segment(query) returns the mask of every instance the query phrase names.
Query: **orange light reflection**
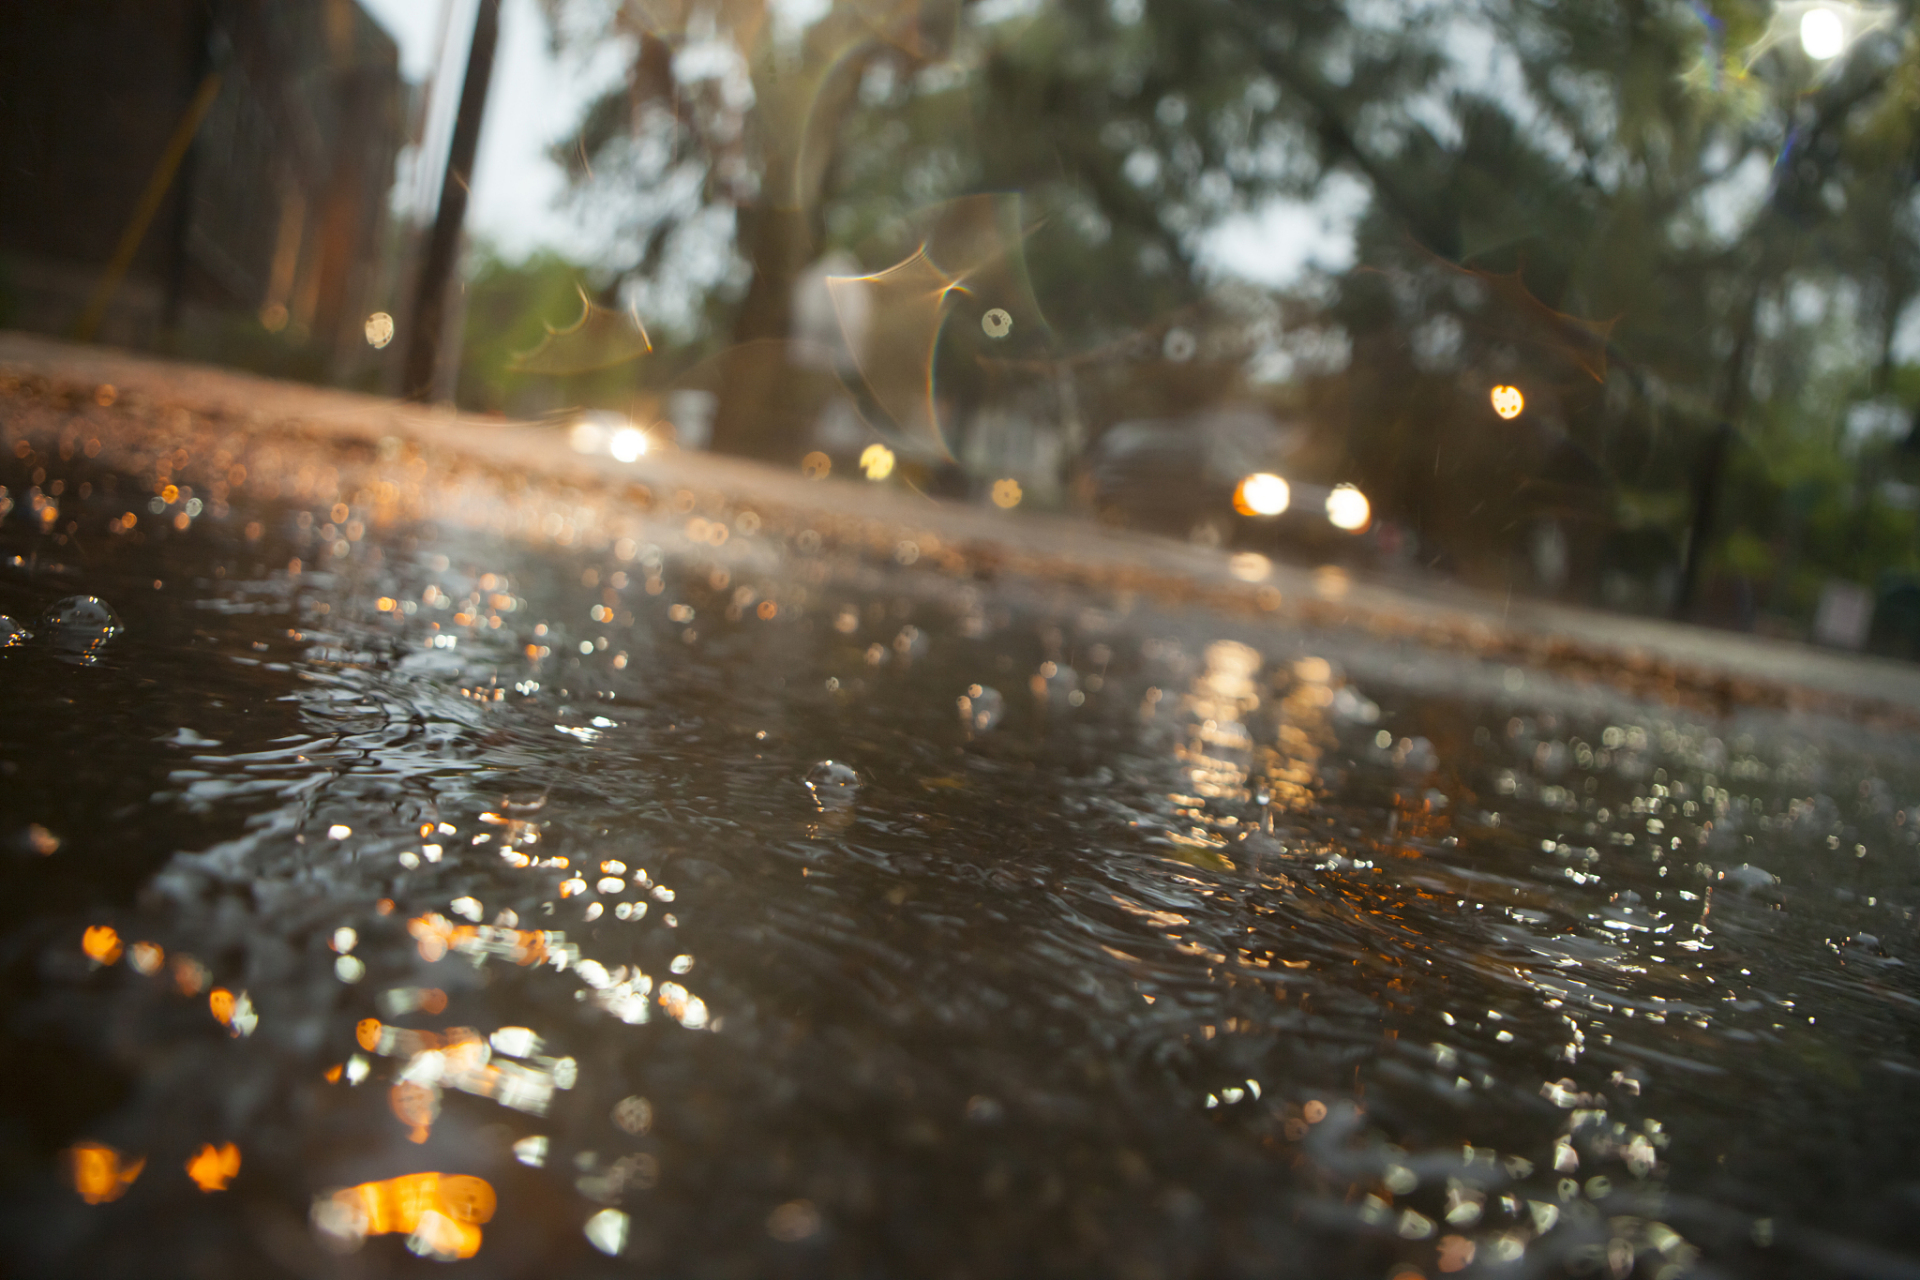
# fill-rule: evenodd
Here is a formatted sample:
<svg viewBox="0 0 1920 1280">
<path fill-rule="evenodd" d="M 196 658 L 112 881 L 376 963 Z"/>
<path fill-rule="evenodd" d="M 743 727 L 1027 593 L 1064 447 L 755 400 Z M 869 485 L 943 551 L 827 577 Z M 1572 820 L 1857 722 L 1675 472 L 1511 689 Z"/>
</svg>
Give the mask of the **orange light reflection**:
<svg viewBox="0 0 1920 1280">
<path fill-rule="evenodd" d="M 208 1193 L 225 1190 L 240 1169 L 241 1157 L 236 1144 L 229 1143 L 219 1148 L 207 1143 L 187 1162 L 186 1171 L 203 1192 Z"/>
<path fill-rule="evenodd" d="M 123 952 L 117 932 L 110 926 L 98 925 L 86 928 L 82 940 L 83 951 L 95 962 L 104 965 L 111 965 L 117 962 Z"/>
<path fill-rule="evenodd" d="M 481 1224 L 490 1221 L 498 1204 L 491 1184 L 478 1177 L 424 1172 L 338 1190 L 315 1205 L 314 1220 L 326 1233 L 352 1246 L 368 1236 L 402 1232 L 412 1234 L 415 1251 L 446 1260 L 470 1258 L 476 1254 L 482 1242 Z"/>
<path fill-rule="evenodd" d="M 118 1199 L 142 1172 L 145 1162 L 144 1156 L 127 1162 L 113 1147 L 93 1142 L 80 1142 L 66 1152 L 70 1176 L 76 1191 L 89 1204 L 102 1204 Z"/>
</svg>

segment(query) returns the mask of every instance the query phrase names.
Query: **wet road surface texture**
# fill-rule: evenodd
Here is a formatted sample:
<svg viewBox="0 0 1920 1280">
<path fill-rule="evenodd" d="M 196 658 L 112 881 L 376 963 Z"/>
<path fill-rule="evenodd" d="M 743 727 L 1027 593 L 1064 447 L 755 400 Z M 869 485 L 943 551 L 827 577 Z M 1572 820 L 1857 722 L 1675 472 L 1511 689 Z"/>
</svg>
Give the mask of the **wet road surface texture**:
<svg viewBox="0 0 1920 1280">
<path fill-rule="evenodd" d="M 555 1275 L 973 1277 L 1920 1275 L 1920 1010 L 1913 973 L 1920 763 L 1913 736 L 1806 716 L 1677 708 L 1497 662 L 957 570 L 946 550 L 752 511 L 693 490 L 590 494 L 441 466 L 397 439 L 359 450 L 262 437 L 183 414 L 44 402 L 0 422 L 0 822 L 0 1270 L 17 1275 Z"/>
</svg>

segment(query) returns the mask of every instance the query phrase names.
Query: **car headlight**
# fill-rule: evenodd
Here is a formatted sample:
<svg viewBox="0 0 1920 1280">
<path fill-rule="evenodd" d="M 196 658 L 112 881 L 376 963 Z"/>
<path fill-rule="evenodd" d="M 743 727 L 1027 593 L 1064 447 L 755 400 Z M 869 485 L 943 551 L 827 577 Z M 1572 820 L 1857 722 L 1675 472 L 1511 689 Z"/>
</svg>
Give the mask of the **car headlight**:
<svg viewBox="0 0 1920 1280">
<path fill-rule="evenodd" d="M 1273 517 L 1287 511 L 1291 497 L 1289 484 L 1281 477 L 1271 473 L 1254 473 L 1245 477 L 1236 488 L 1233 501 L 1236 511 L 1245 516 Z"/>
<path fill-rule="evenodd" d="M 630 425 L 614 430 L 609 445 L 609 451 L 613 457 L 622 462 L 634 462 L 647 453 L 650 446 L 650 439 L 640 428 Z"/>
<path fill-rule="evenodd" d="M 1343 484 L 1332 489 L 1325 502 L 1326 519 L 1336 527 L 1351 533 L 1363 532 L 1370 523 L 1371 513 L 1369 500 L 1358 488 L 1350 484 Z"/>
</svg>

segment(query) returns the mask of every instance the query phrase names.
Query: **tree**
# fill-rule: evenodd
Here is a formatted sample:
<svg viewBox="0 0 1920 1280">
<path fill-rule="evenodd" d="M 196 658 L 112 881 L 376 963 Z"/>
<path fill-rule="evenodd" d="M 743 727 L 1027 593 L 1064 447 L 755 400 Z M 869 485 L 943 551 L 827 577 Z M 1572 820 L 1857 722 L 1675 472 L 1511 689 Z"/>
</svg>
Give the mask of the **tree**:
<svg viewBox="0 0 1920 1280">
<path fill-rule="evenodd" d="M 1214 359 L 1296 357 L 1287 395 L 1323 429 L 1345 437 L 1348 466 L 1387 515 L 1412 525 L 1444 555 L 1499 580 L 1535 531 L 1565 527 L 1590 578 L 1607 534 L 1638 508 L 1679 539 L 1700 444 L 1721 420 L 1763 444 L 1776 418 L 1796 437 L 1833 431 L 1850 398 L 1894 395 L 1894 326 L 1920 286 L 1913 194 L 1920 61 L 1906 23 L 1884 21 L 1835 62 L 1811 63 L 1761 0 L 1628 0 L 1606 5 L 1487 0 L 1382 9 L 1353 0 L 1259 4 L 1246 0 L 994 0 L 904 8 L 835 0 L 797 33 L 741 0 L 699 32 L 660 7 L 617 6 L 605 25 L 579 22 L 577 0 L 548 0 L 575 39 L 630 38 L 633 68 L 623 89 L 594 106 L 574 147 L 581 176 L 627 192 L 631 251 L 622 268 L 652 289 L 676 271 L 676 238 L 705 225 L 728 250 L 700 284 L 709 348 L 743 353 L 788 339 L 793 282 L 806 265 L 837 249 L 880 271 L 930 242 L 925 212 L 980 193 L 1020 192 L 1025 274 L 1050 343 L 1040 355 L 1076 368 L 1089 405 L 1135 384 L 1111 370 L 1152 366 L 1172 326 L 1191 327 Z M 1275 197 L 1320 198 L 1337 176 L 1364 191 L 1352 267 L 1313 276 L 1268 304 L 1262 333 L 1200 264 L 1208 230 Z M 783 412 L 779 359 L 724 377 L 721 446 L 766 457 L 787 457 L 803 422 Z M 1012 366 L 956 327 L 937 377 L 963 398 L 1007 384 Z M 1529 408 L 1516 425 L 1490 413 L 1488 388 L 1522 384 Z"/>
</svg>

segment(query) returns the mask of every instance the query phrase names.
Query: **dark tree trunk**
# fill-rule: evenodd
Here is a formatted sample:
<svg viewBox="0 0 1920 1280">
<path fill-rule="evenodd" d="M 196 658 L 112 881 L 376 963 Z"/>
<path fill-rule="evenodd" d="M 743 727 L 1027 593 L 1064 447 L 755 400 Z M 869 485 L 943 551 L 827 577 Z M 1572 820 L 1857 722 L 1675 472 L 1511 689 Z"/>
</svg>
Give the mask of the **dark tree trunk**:
<svg viewBox="0 0 1920 1280">
<path fill-rule="evenodd" d="M 803 449 L 806 424 L 797 417 L 798 406 L 782 393 L 789 379 L 784 343 L 791 331 L 791 301 L 794 285 L 812 257 L 813 237 L 802 211 L 762 205 L 753 211 L 748 232 L 748 247 L 754 275 L 733 328 L 733 347 L 722 362 L 723 376 L 711 442 L 715 451 L 782 462 L 796 460 Z"/>
<path fill-rule="evenodd" d="M 799 391 L 800 377 L 786 358 L 794 286 L 816 253 L 819 202 L 833 164 L 841 126 L 851 110 L 874 45 L 856 15 L 836 11 L 812 26 L 799 73 L 774 71 L 756 81 L 768 156 L 759 201 L 743 220 L 743 241 L 754 275 L 733 326 L 732 347 L 724 360 L 711 446 L 717 451 L 781 462 L 797 461 L 806 451 L 812 413 L 819 407 Z"/>
</svg>

